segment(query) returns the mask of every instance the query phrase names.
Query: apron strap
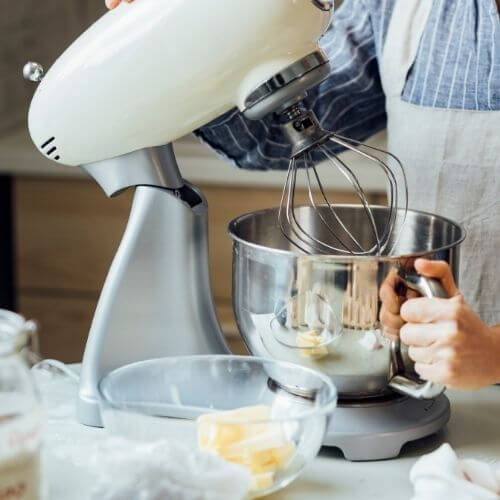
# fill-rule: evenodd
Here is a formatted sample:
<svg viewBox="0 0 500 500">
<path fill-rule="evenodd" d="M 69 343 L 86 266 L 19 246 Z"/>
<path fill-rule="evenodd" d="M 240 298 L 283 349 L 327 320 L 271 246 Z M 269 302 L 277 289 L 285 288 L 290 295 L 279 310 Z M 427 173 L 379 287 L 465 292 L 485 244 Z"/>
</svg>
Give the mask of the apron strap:
<svg viewBox="0 0 500 500">
<path fill-rule="evenodd" d="M 408 73 L 416 58 L 421 39 L 433 5 L 433 0 L 397 0 L 392 14 L 384 47 L 381 64 L 381 76 L 383 89 L 387 97 L 401 97 L 406 83 Z"/>
</svg>

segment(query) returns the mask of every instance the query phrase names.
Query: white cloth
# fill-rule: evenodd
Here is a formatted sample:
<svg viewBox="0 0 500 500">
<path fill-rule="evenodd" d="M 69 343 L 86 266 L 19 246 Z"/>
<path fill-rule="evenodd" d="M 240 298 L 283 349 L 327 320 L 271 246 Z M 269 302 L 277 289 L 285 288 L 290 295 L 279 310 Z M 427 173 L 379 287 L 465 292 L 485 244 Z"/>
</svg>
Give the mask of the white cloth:
<svg viewBox="0 0 500 500">
<path fill-rule="evenodd" d="M 410 472 L 410 479 L 414 487 L 414 495 L 412 500 L 443 500 L 447 499 L 460 500 L 500 500 L 500 466 L 472 459 L 460 460 L 449 444 L 444 444 L 437 450 L 419 459 Z"/>
<path fill-rule="evenodd" d="M 76 421 L 75 410 L 76 385 L 63 376 L 37 370 L 34 374 L 46 411 L 47 422 L 44 439 L 43 461 L 45 465 L 44 476 L 48 493 L 45 498 L 64 498 L 70 500 L 238 500 L 245 498 L 252 481 L 250 472 L 242 467 L 228 463 L 216 456 L 198 450 L 172 439 L 145 443 L 109 436 L 105 430 L 86 427 Z M 61 489 L 70 482 L 73 486 L 69 492 Z"/>
<path fill-rule="evenodd" d="M 460 264 L 460 285 L 466 299 L 487 323 L 493 324 L 500 323 L 500 302 L 497 295 L 500 290 L 500 274 L 497 269 L 499 260 L 500 234 L 500 111 L 474 111 L 417 106 L 403 101 L 402 96 L 409 72 L 413 65 L 434 0 L 398 0 L 393 11 L 384 48 L 381 66 L 381 78 L 386 100 L 388 119 L 388 149 L 400 159 L 405 167 L 408 179 L 410 208 L 430 212 L 453 219 L 465 227 L 467 237 L 461 247 Z M 475 89 L 466 89 L 469 93 Z"/>
<path fill-rule="evenodd" d="M 228 463 L 215 455 L 190 449 L 182 444 L 171 441 L 159 441 L 155 443 L 140 443 L 120 438 L 107 437 L 99 444 L 91 449 L 88 457 L 87 466 L 94 474 L 96 481 L 90 494 L 91 500 L 239 500 L 245 497 L 251 486 L 251 474 L 242 467 Z"/>
</svg>

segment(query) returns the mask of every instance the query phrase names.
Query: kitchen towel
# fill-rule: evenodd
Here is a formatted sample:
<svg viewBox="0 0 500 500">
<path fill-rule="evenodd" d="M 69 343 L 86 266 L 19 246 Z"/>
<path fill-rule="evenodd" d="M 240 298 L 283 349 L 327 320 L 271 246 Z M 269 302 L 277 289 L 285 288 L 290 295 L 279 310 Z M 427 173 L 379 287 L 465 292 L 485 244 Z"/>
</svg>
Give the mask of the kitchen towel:
<svg viewBox="0 0 500 500">
<path fill-rule="evenodd" d="M 413 467 L 410 473 L 410 479 L 414 487 L 414 495 L 412 500 L 441 500 L 445 499 L 462 500 L 500 500 L 500 466 L 473 459 L 460 459 L 449 444 L 443 444 L 439 449 L 419 459 Z"/>
</svg>

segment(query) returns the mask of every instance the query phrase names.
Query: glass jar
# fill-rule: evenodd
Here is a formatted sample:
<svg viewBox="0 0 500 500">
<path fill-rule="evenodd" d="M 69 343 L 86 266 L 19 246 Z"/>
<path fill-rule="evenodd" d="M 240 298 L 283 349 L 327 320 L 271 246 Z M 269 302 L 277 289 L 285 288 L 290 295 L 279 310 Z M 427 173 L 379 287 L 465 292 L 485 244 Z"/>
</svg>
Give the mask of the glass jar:
<svg viewBox="0 0 500 500">
<path fill-rule="evenodd" d="M 0 309 L 0 499 L 31 500 L 39 500 L 41 496 L 40 450 L 43 419 L 39 397 L 28 364 L 29 349 L 36 341 L 36 323 L 27 321 L 20 315 Z"/>
</svg>

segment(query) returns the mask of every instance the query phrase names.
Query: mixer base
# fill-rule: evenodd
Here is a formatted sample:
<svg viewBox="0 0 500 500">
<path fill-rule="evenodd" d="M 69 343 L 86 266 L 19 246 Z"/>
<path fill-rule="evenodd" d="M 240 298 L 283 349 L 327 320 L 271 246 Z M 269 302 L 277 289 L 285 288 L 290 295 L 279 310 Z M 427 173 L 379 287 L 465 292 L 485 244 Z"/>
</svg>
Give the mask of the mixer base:
<svg viewBox="0 0 500 500">
<path fill-rule="evenodd" d="M 348 461 L 368 461 L 394 458 L 398 456 L 404 444 L 434 434 L 444 427 L 450 418 L 450 404 L 448 399 L 444 394 L 433 400 L 419 400 L 411 398 L 402 398 L 383 402 L 351 404 L 345 406 L 339 405 L 334 414 L 323 445 L 340 449 Z"/>
</svg>

